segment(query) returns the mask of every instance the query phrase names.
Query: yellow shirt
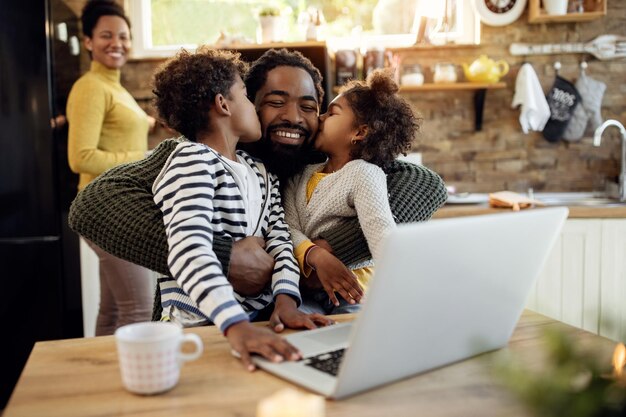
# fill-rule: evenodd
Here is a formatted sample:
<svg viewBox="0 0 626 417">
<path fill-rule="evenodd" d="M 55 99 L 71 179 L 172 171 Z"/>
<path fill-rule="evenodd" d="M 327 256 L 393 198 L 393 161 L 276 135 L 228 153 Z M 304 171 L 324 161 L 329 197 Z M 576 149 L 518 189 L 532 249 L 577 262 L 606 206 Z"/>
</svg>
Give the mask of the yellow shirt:
<svg viewBox="0 0 626 417">
<path fill-rule="evenodd" d="M 120 85 L 120 70 L 110 69 L 92 60 L 90 71 L 83 75 L 72 87 L 67 104 L 67 117 L 69 124 L 68 151 L 69 164 L 72 171 L 80 175 L 78 188 L 82 189 L 91 181 L 104 171 L 120 164 L 139 160 L 144 157 L 148 145 L 147 138 L 149 127 L 148 117 L 127 90 Z"/>
<path fill-rule="evenodd" d="M 305 263 L 305 257 L 307 249 L 314 245 L 313 241 L 308 240 L 303 242 L 295 249 L 294 253 L 304 276 L 307 277 L 312 273 L 311 268 Z M 370 267 L 361 268 L 352 270 L 362 288 L 366 291 L 370 280 L 374 273 L 374 269 Z M 306 194 L 307 203 L 311 198 L 321 179 L 330 174 L 320 172 L 315 172 L 311 177 L 307 183 Z"/>
</svg>

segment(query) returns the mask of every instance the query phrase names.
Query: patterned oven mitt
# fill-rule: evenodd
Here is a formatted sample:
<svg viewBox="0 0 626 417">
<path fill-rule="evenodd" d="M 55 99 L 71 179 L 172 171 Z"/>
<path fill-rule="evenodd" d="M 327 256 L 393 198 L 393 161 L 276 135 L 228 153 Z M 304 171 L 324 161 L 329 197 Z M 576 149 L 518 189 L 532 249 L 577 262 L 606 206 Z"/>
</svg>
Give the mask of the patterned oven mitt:
<svg viewBox="0 0 626 417">
<path fill-rule="evenodd" d="M 550 108 L 550 118 L 544 128 L 543 133 L 544 138 L 551 142 L 557 142 L 562 138 L 566 128 L 572 117 L 576 105 L 581 101 L 581 97 L 575 86 L 569 81 L 557 75 L 554 83 L 550 91 L 546 97 Z"/>
</svg>

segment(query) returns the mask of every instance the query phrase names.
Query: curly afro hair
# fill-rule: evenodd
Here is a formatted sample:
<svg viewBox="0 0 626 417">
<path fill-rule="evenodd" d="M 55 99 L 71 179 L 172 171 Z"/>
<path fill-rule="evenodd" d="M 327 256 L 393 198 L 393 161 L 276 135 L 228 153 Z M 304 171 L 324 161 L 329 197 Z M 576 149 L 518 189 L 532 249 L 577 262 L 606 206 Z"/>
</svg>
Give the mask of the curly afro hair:
<svg viewBox="0 0 626 417">
<path fill-rule="evenodd" d="M 81 13 L 81 23 L 83 34 L 89 38 L 93 38 L 93 31 L 100 17 L 105 16 L 118 16 L 125 20 L 130 30 L 131 25 L 129 18 L 124 14 L 124 9 L 113 0 L 90 0 L 84 6 Z"/>
<path fill-rule="evenodd" d="M 155 73 L 153 82 L 155 98 L 154 103 L 162 122 L 170 128 L 174 129 L 192 141 L 196 141 L 196 133 L 208 130 L 209 122 L 209 110 L 217 94 L 229 97 L 230 90 L 238 74 L 243 80 L 249 65 L 240 59 L 240 54 L 229 51 L 212 49 L 207 46 L 202 46 L 194 53 L 182 50 L 173 58 L 164 63 Z"/>
<path fill-rule="evenodd" d="M 400 154 L 404 154 L 411 149 L 412 144 L 420 127 L 421 120 L 416 117 L 407 101 L 397 94 L 399 88 L 393 79 L 391 73 L 385 70 L 375 70 L 368 76 L 366 81 L 351 81 L 339 91 L 346 99 L 350 105 L 355 116 L 355 127 L 364 124 L 368 126 L 368 130 L 364 139 L 356 144 L 351 154 L 352 159 L 361 159 L 377 165 L 383 167 L 390 163 Z"/>
<path fill-rule="evenodd" d="M 267 80 L 267 73 L 277 67 L 281 66 L 298 67 L 303 69 L 311 76 L 317 91 L 318 104 L 322 102 L 324 95 L 324 90 L 322 86 L 322 76 L 320 72 L 312 63 L 312 62 L 298 51 L 290 51 L 284 48 L 279 50 L 273 49 L 268 50 L 252 64 L 245 80 L 248 96 L 253 103 L 255 100 L 256 94 L 262 87 Z"/>
</svg>

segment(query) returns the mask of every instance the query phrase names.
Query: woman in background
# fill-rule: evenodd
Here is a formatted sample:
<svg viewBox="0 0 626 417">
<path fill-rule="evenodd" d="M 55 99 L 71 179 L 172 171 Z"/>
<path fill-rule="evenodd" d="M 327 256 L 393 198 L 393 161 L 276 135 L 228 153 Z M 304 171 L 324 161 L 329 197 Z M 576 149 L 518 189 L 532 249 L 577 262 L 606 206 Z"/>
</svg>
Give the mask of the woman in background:
<svg viewBox="0 0 626 417">
<path fill-rule="evenodd" d="M 90 69 L 73 86 L 68 99 L 67 116 L 69 124 L 68 157 L 71 170 L 79 175 L 79 191 L 104 171 L 120 164 L 140 160 L 145 156 L 147 149 L 147 134 L 154 122 L 138 105 L 130 94 L 120 83 L 120 69 L 126 63 L 131 45 L 130 22 L 123 9 L 112 0 L 90 0 L 83 9 L 81 19 L 85 45 L 92 59 Z M 153 281 L 151 271 L 111 255 L 87 241 L 99 258 L 100 274 L 100 303 L 95 335 L 113 334 L 116 328 L 131 323 L 150 320 L 152 307 Z"/>
</svg>

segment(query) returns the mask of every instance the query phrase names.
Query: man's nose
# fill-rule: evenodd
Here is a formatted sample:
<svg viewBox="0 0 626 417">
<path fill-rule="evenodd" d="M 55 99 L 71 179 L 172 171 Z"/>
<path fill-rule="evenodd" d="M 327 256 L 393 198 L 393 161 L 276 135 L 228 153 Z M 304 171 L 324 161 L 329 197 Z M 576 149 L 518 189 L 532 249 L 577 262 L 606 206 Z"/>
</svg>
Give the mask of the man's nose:
<svg viewBox="0 0 626 417">
<path fill-rule="evenodd" d="M 285 106 L 282 114 L 281 115 L 282 120 L 286 120 L 287 121 L 295 124 L 299 124 L 303 122 L 303 117 L 297 104 L 290 104 Z"/>
</svg>

